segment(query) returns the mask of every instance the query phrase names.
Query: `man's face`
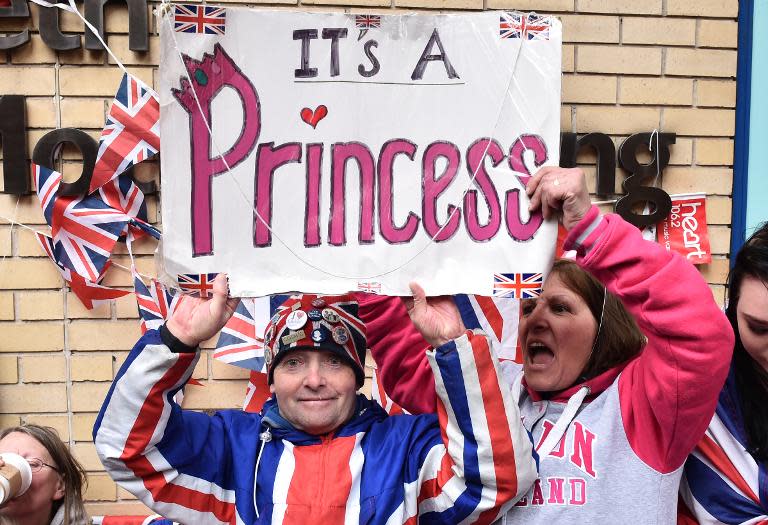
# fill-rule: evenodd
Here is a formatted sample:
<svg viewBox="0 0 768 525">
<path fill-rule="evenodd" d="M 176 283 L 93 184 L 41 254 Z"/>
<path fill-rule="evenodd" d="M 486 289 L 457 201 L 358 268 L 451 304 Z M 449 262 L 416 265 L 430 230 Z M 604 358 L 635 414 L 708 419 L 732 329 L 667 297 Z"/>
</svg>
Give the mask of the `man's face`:
<svg viewBox="0 0 768 525">
<path fill-rule="evenodd" d="M 320 435 L 330 433 L 348 421 L 353 416 L 356 400 L 356 378 L 353 369 L 334 353 L 324 350 L 310 350 L 299 349 L 290 351 L 276 366 L 273 373 L 273 383 L 269 390 L 275 395 L 281 415 L 296 428 L 312 435 Z"/>
</svg>

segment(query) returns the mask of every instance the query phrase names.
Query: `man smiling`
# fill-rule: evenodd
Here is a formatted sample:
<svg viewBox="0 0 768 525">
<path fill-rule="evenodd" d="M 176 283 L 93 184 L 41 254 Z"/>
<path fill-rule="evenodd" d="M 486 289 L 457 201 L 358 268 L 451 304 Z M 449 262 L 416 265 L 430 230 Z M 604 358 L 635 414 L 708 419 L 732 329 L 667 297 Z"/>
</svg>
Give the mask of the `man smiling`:
<svg viewBox="0 0 768 525">
<path fill-rule="evenodd" d="M 265 357 L 272 396 L 259 415 L 230 410 L 210 415 L 180 409 L 172 397 L 191 375 L 199 355 L 198 346 L 221 329 L 235 310 L 237 299 L 227 299 L 226 279 L 217 279 L 212 300 L 185 298 L 166 324 L 158 331 L 148 331 L 136 345 L 121 369 L 97 419 L 93 433 L 98 453 L 111 477 L 157 512 L 184 524 L 218 523 L 324 524 L 491 523 L 525 493 L 537 475 L 530 442 L 508 388 L 499 384 L 499 373 L 486 336 L 466 330 L 452 334 L 436 333 L 425 320 L 440 309 L 441 298 L 427 300 L 418 285 L 410 309 L 414 322 L 434 348 L 428 352 L 441 408 L 439 415 L 388 416 L 379 405 L 356 392 L 364 383 L 366 331 L 353 296 L 297 295 L 284 302 L 271 319 L 264 334 Z"/>
</svg>

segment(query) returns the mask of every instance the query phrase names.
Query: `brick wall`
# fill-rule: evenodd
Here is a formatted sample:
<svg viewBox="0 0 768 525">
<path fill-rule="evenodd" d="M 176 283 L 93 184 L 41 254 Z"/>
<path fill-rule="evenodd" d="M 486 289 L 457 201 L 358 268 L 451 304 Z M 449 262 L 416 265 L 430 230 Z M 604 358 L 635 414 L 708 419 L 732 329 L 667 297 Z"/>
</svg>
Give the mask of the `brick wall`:
<svg viewBox="0 0 768 525">
<path fill-rule="evenodd" d="M 397 9 L 516 9 L 558 14 L 564 25 L 562 130 L 580 133 L 598 131 L 612 135 L 617 145 L 630 134 L 657 129 L 677 133 L 670 166 L 664 172 L 662 187 L 669 193 L 700 191 L 708 193 L 708 219 L 714 262 L 701 268 L 718 302 L 723 302 L 730 234 L 738 2 L 734 0 L 357 0 L 311 0 L 302 2 L 306 9 L 374 10 L 389 13 Z M 52 264 L 42 254 L 29 230 L 0 221 L 0 427 L 25 421 L 51 425 L 57 429 L 90 473 L 89 508 L 93 514 L 145 512 L 144 508 L 103 473 L 89 436 L 95 415 L 118 367 L 139 334 L 135 302 L 130 295 L 88 312 L 64 286 Z M 54 52 L 37 35 L 38 7 L 32 4 L 29 20 L 0 19 L 0 31 L 16 32 L 29 27 L 33 39 L 22 48 L 0 54 L 0 94 L 26 94 L 29 152 L 43 134 L 57 127 L 78 127 L 97 137 L 121 73 L 104 53 L 81 50 Z M 190 387 L 184 405 L 196 409 L 236 407 L 243 401 L 245 372 L 214 361 L 207 352 L 194 372 L 204 387 Z M 157 35 L 151 35 L 149 53 L 132 53 L 127 46 L 127 10 L 122 6 L 109 4 L 105 16 L 109 46 L 134 74 L 152 85 L 159 55 Z M 42 231 L 45 224 L 36 198 L 0 194 L 0 214 Z M 154 242 L 142 241 L 137 249 L 141 272 L 152 273 Z M 63 151 L 62 169 L 66 180 L 74 180 L 80 172 L 76 151 Z M 128 289 L 132 284 L 129 272 L 113 268 L 105 283 Z M 61 14 L 61 31 L 82 34 L 83 24 L 71 14 Z M 140 178 L 155 178 L 157 167 L 150 163 L 140 169 Z M 592 158 L 586 153 L 579 160 L 593 179 Z M 157 200 L 149 198 L 150 217 L 157 217 Z M 116 261 L 126 265 L 127 253 L 119 248 Z M 288 0 L 283 7 L 302 8 Z"/>
</svg>

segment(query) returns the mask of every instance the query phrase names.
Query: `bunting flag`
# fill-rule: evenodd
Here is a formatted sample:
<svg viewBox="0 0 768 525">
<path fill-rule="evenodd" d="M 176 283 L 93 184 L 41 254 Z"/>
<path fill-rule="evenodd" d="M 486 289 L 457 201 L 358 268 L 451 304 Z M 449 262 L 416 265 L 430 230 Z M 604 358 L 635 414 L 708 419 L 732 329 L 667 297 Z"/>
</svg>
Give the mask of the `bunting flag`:
<svg viewBox="0 0 768 525">
<path fill-rule="evenodd" d="M 116 179 L 95 194 L 84 197 L 57 195 L 63 176 L 56 171 L 32 163 L 32 171 L 44 216 L 51 228 L 53 240 L 53 259 L 58 265 L 73 271 L 92 283 L 99 283 L 112 252 L 119 238 L 130 232 L 140 235 L 146 230 L 140 223 L 145 224 L 146 214 L 143 194 L 128 177 Z"/>
<path fill-rule="evenodd" d="M 256 413 L 260 412 L 265 401 L 271 397 L 266 370 L 266 364 L 264 364 L 260 370 L 251 370 L 243 406 L 243 411 Z M 255 333 L 262 336 L 271 316 L 275 313 L 277 309 L 289 296 L 284 294 L 277 294 L 256 300 L 264 300 L 264 304 L 254 308 L 254 314 L 259 313 L 253 317 L 260 328 Z"/>
<path fill-rule="evenodd" d="M 270 398 L 271 394 L 268 383 L 268 377 L 266 373 L 266 368 L 262 371 L 251 371 L 243 406 L 243 411 L 253 413 L 257 413 L 261 411 L 263 405 L 266 400 Z"/>
<path fill-rule="evenodd" d="M 500 359 L 522 363 L 522 354 L 518 344 L 517 337 L 520 314 L 520 300 L 506 297 L 489 297 L 485 296 L 460 294 L 453 297 L 458 308 L 465 326 L 470 329 L 482 329 L 488 335 L 495 350 Z"/>
<path fill-rule="evenodd" d="M 378 378 L 377 368 L 372 370 L 371 399 L 379 403 L 389 416 L 404 414 L 409 414 L 409 413 L 393 401 L 388 395 L 384 389 Z"/>
<path fill-rule="evenodd" d="M 125 213 L 111 208 L 98 196 L 90 196 L 83 198 L 75 196 L 59 196 L 57 193 L 63 177 L 60 173 L 33 163 L 32 168 L 37 190 L 44 216 L 52 231 L 54 261 L 93 282 L 98 282 L 114 247 L 118 239 L 124 232 L 130 219 Z"/>
<path fill-rule="evenodd" d="M 147 287 L 134 268 L 132 268 L 132 272 L 134 279 L 134 287 L 141 323 L 141 330 L 142 334 L 151 329 L 158 329 L 164 322 L 175 310 L 181 301 L 182 295 L 173 293 L 157 280 L 152 279 Z"/>
<path fill-rule="evenodd" d="M 144 195 L 132 178 L 128 176 L 119 176 L 99 188 L 99 195 L 108 206 L 116 210 L 121 211 L 131 218 L 129 224 L 135 239 L 147 234 L 157 239 L 161 237 L 160 231 L 149 223 Z"/>
<path fill-rule="evenodd" d="M 159 127 L 160 107 L 158 94 L 140 80 L 126 73 L 123 77 L 108 114 L 105 126 L 101 134 L 97 156 L 90 184 L 89 193 L 92 193 L 134 165 L 156 154 L 160 147 Z"/>
<path fill-rule="evenodd" d="M 264 359 L 263 334 L 269 319 L 269 297 L 265 298 L 241 298 L 234 314 L 221 331 L 213 356 L 214 358 L 226 363 L 251 370 L 259 371 L 264 368 Z"/>
<path fill-rule="evenodd" d="M 71 291 L 77 296 L 85 307 L 90 310 L 109 300 L 118 298 L 127 295 L 129 291 L 122 290 L 101 286 L 98 282 L 93 282 L 87 279 L 58 263 L 55 254 L 55 249 L 53 240 L 49 237 L 38 232 L 35 232 L 36 239 L 50 259 L 53 261 L 62 277 L 70 287 Z M 108 267 L 108 260 L 104 267 L 104 273 Z"/>
</svg>

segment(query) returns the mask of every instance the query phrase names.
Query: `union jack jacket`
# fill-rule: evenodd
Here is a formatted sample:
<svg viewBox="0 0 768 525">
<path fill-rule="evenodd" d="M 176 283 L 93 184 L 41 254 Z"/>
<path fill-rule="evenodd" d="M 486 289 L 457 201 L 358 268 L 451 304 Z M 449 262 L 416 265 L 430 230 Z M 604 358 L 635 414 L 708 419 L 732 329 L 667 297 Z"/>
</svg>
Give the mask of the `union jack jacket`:
<svg viewBox="0 0 768 525">
<path fill-rule="evenodd" d="M 342 524 L 490 523 L 506 512 L 528 489 L 536 477 L 536 458 L 508 386 L 501 386 L 497 362 L 484 335 L 471 331 L 429 353 L 439 398 L 437 414 L 388 416 L 379 405 L 358 394 L 355 416 L 331 435 L 313 436 L 295 429 L 280 415 L 274 400 L 269 400 L 259 415 L 229 409 L 210 415 L 179 408 L 172 397 L 188 381 L 200 353 L 173 353 L 162 342 L 157 330 L 150 330 L 139 340 L 116 377 L 95 423 L 94 436 L 97 451 L 111 477 L 159 514 L 184 524 Z"/>
</svg>

